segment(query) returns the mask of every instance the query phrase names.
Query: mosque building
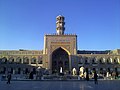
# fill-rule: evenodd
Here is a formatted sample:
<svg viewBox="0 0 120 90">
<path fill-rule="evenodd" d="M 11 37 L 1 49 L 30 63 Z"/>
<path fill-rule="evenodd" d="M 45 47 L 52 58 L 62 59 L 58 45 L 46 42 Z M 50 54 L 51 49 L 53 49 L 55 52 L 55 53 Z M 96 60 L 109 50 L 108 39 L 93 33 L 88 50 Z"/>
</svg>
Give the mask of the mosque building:
<svg viewBox="0 0 120 90">
<path fill-rule="evenodd" d="M 10 72 L 13 74 L 26 74 L 31 72 L 32 70 L 35 74 L 38 68 L 43 68 L 49 70 L 51 74 L 58 73 L 60 72 L 60 68 L 62 68 L 62 70 L 64 73 L 68 73 L 72 71 L 75 68 L 78 72 L 80 68 L 80 67 L 84 67 L 86 71 L 87 70 L 90 71 L 95 70 L 99 73 L 102 74 L 106 72 L 106 71 L 111 73 L 115 71 L 120 72 L 120 49 L 112 50 L 98 51 L 94 51 L 78 50 L 77 47 L 77 35 L 75 34 L 66 34 L 64 33 L 65 29 L 64 25 L 65 25 L 64 19 L 65 20 L 64 16 L 59 15 L 59 16 L 56 17 L 56 34 L 48 34 L 44 35 L 44 46 L 43 50 L 22 50 L 24 49 L 16 50 L 0 50 L 0 74 L 4 74 Z"/>
</svg>

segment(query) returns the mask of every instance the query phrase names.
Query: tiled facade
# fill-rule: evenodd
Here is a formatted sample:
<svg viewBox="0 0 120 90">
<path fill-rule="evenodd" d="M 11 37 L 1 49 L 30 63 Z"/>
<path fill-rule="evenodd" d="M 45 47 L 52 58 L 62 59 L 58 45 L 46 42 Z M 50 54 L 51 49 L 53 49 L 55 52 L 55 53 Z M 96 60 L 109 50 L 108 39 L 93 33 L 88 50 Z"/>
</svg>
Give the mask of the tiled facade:
<svg viewBox="0 0 120 90">
<path fill-rule="evenodd" d="M 36 50 L 0 50 L 0 74 L 4 74 L 10 72 L 14 74 L 26 74 L 31 72 L 32 70 L 35 74 L 39 66 L 45 69 L 48 69 L 51 73 L 56 70 L 59 72 L 59 70 L 62 66 L 64 72 L 67 71 L 72 71 L 73 68 L 76 68 L 77 71 L 79 71 L 80 67 L 83 67 L 88 69 L 88 71 L 96 70 L 97 72 L 102 74 L 106 72 L 112 72 L 116 71 L 120 72 L 120 49 L 104 51 L 83 51 L 77 50 L 77 35 L 71 34 L 64 34 L 65 27 L 63 26 L 65 25 L 64 18 L 63 16 L 57 16 L 56 21 L 57 19 L 56 26 L 57 33 L 55 34 L 44 35 L 44 48 L 42 51 Z M 57 55 L 58 54 L 60 55 Z"/>
</svg>

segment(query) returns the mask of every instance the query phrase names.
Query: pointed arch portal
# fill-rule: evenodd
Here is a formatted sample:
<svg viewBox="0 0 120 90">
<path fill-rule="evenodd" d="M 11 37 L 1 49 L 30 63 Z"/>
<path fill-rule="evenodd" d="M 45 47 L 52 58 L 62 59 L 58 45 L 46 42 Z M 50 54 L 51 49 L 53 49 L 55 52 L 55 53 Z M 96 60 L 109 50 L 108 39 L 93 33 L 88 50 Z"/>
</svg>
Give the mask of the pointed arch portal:
<svg viewBox="0 0 120 90">
<path fill-rule="evenodd" d="M 60 71 L 61 66 L 62 68 L 63 73 L 64 72 L 68 72 L 69 70 L 69 56 L 67 52 L 68 51 L 66 51 L 60 47 L 61 48 L 59 48 L 54 51 L 53 50 L 52 57 L 52 73 L 59 73 Z"/>
</svg>

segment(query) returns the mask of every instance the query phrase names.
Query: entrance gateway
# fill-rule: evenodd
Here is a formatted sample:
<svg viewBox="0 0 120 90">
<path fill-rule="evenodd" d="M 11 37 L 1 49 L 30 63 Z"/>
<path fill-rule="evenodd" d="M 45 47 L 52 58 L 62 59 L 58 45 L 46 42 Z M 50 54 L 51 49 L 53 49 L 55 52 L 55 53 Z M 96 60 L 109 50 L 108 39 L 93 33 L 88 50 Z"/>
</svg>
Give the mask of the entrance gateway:
<svg viewBox="0 0 120 90">
<path fill-rule="evenodd" d="M 64 19 L 66 19 L 62 16 L 60 15 L 56 17 L 56 29 L 57 33 L 55 34 L 49 34 L 44 36 L 44 51 L 43 49 L 44 58 L 45 58 L 43 62 L 43 67 L 48 69 L 52 72 L 50 73 L 58 73 L 60 72 L 60 68 L 62 68 L 63 73 L 66 73 L 72 70 L 72 68 L 76 68 L 78 67 L 77 64 L 79 64 L 75 61 L 77 61 L 75 57 L 77 53 L 77 35 L 73 34 L 64 34 L 65 29 L 64 25 L 65 25 Z"/>
<path fill-rule="evenodd" d="M 59 73 L 61 68 L 62 68 L 62 72 L 69 72 L 69 56 L 67 52 L 63 49 L 61 47 L 57 49 L 52 53 L 52 73 Z"/>
</svg>

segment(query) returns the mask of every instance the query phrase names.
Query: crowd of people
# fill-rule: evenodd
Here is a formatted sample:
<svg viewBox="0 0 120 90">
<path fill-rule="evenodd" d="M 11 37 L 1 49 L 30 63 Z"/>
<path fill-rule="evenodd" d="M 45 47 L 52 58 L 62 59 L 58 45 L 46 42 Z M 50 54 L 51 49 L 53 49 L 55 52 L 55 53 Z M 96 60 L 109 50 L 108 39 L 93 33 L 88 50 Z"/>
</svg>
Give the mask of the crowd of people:
<svg viewBox="0 0 120 90">
<path fill-rule="evenodd" d="M 94 79 L 94 83 L 97 84 L 98 84 L 98 79 L 99 79 L 101 75 L 102 78 L 100 79 L 117 79 L 119 75 L 120 74 L 116 71 L 117 72 L 111 72 L 101 73 L 97 74 L 99 73 L 95 70 L 91 72 L 87 71 L 89 70 L 84 70 L 83 67 L 79 72 L 78 74 L 77 72 L 74 68 L 73 70 L 70 74 L 69 72 L 69 75 L 74 76 L 78 76 L 80 80 L 81 79 L 88 81 L 91 79 Z M 42 76 L 43 75 L 44 75 L 43 71 L 39 71 L 39 73 L 37 72 L 38 73 L 30 72 L 31 73 L 27 74 L 27 78 L 25 79 L 37 79 L 35 80 L 39 79 L 40 80 Z M 11 73 L 8 73 L 6 76 L 7 80 L 7 84 L 10 84 L 11 78 L 12 78 Z M 47 75 L 49 75 L 48 72 Z"/>
</svg>

